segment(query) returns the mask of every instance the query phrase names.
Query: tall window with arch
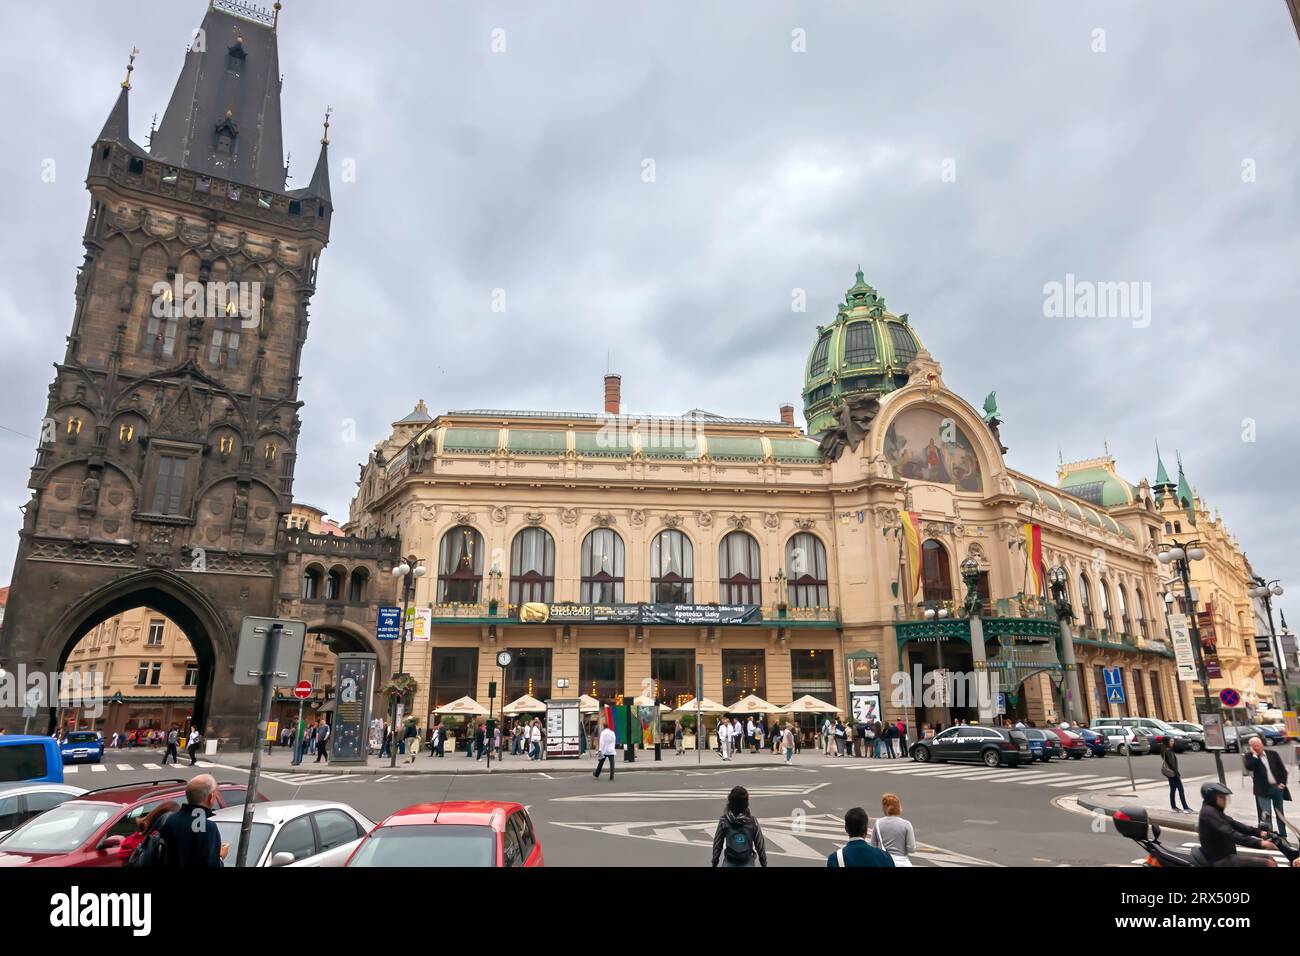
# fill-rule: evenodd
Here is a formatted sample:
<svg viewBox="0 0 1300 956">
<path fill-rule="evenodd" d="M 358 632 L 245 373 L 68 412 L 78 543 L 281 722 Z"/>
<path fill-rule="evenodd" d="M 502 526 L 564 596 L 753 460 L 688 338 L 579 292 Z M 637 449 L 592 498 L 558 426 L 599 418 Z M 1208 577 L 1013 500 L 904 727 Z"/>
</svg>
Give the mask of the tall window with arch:
<svg viewBox="0 0 1300 956">
<path fill-rule="evenodd" d="M 1149 637 L 1149 628 L 1146 611 L 1146 603 L 1141 588 L 1137 587 L 1134 592 L 1136 603 L 1136 609 L 1141 636 L 1145 639 Z"/>
<path fill-rule="evenodd" d="M 1108 631 L 1113 630 L 1113 620 L 1109 593 L 1110 589 L 1106 577 L 1100 577 L 1098 585 L 1098 590 L 1101 614 L 1103 623 L 1103 628 Z"/>
<path fill-rule="evenodd" d="M 1095 627 L 1089 583 L 1085 575 L 1080 574 L 1078 585 L 1079 589 L 1080 607 L 1084 625 L 1090 629 Z"/>
<path fill-rule="evenodd" d="M 827 562 L 825 547 L 817 536 L 807 532 L 801 532 L 792 536 L 787 543 L 786 551 L 788 602 L 792 607 L 829 607 Z"/>
<path fill-rule="evenodd" d="M 946 546 L 932 538 L 923 542 L 921 551 L 923 600 L 927 603 L 951 601 L 953 597 L 950 560 Z"/>
<path fill-rule="evenodd" d="M 680 530 L 668 529 L 661 532 L 653 539 L 651 549 L 651 579 L 652 601 L 656 603 L 688 604 L 693 602 L 693 547 L 689 538 Z"/>
<path fill-rule="evenodd" d="M 176 352 L 177 317 L 181 306 L 174 301 L 173 287 L 175 280 L 175 270 L 168 270 L 167 283 L 158 296 L 149 299 L 143 346 L 149 355 L 165 358 L 173 357 Z"/>
<path fill-rule="evenodd" d="M 482 537 L 476 529 L 466 526 L 456 526 L 445 533 L 440 543 L 439 556 L 438 603 L 478 603 L 483 570 L 483 546 Z"/>
<path fill-rule="evenodd" d="M 1130 633 L 1130 621 L 1128 611 L 1128 605 L 1126 588 L 1123 584 L 1119 584 L 1116 591 L 1117 601 L 1117 607 L 1121 631 L 1122 633 L 1126 634 Z"/>
<path fill-rule="evenodd" d="M 597 528 L 590 532 L 583 541 L 581 552 L 581 583 L 580 598 L 583 603 L 618 603 L 624 601 L 624 546 L 621 537 L 609 528 Z"/>
<path fill-rule="evenodd" d="M 552 602 L 554 598 L 554 580 L 555 546 L 553 538 L 545 529 L 533 527 L 521 530 L 513 540 L 511 550 L 509 603 L 516 605 L 529 602 Z"/>
<path fill-rule="evenodd" d="M 719 544 L 719 569 L 721 602 L 725 604 L 761 604 L 761 576 L 760 553 L 757 541 L 745 531 L 736 530 L 728 533 Z"/>
</svg>

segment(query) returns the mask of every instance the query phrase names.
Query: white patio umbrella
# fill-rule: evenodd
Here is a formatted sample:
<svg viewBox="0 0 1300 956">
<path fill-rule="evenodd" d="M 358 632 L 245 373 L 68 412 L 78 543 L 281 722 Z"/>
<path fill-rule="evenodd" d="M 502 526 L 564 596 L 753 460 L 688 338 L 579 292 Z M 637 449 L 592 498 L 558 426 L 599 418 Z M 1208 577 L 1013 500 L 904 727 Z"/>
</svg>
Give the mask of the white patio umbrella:
<svg viewBox="0 0 1300 956">
<path fill-rule="evenodd" d="M 784 712 L 782 708 L 766 701 L 752 693 L 726 708 L 730 714 L 771 714 Z"/>
<path fill-rule="evenodd" d="M 637 707 L 647 707 L 651 706 L 655 703 L 653 699 L 645 696 L 639 696 L 633 699 L 633 705 Z M 661 704 L 659 706 L 660 713 L 666 713 L 671 712 L 671 708 Z"/>
<path fill-rule="evenodd" d="M 727 708 L 706 697 L 699 700 L 698 712 L 703 713 L 715 714 L 729 712 Z M 696 698 L 691 698 L 676 709 L 673 713 L 693 714 L 697 712 Z"/>
<path fill-rule="evenodd" d="M 524 695 L 502 708 L 502 714 L 513 716 L 517 714 L 532 713 L 541 713 L 547 710 L 546 704 L 529 695 Z"/>
<path fill-rule="evenodd" d="M 579 709 L 580 713 L 594 713 L 601 711 L 601 705 L 598 700 L 588 695 L 580 695 L 579 702 Z"/>
<path fill-rule="evenodd" d="M 488 716 L 488 710 L 469 696 L 465 696 L 435 709 L 434 713 L 442 715 L 480 716 Z"/>
<path fill-rule="evenodd" d="M 842 709 L 809 695 L 805 695 L 778 709 L 783 713 L 843 713 Z"/>
</svg>

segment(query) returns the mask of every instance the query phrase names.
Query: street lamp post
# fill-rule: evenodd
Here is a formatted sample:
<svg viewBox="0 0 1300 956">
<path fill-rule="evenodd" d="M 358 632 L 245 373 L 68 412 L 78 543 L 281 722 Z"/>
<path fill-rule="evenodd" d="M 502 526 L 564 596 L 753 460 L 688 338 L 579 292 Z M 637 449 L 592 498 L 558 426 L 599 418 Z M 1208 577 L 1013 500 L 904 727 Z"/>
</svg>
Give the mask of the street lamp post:
<svg viewBox="0 0 1300 956">
<path fill-rule="evenodd" d="M 1048 579 L 1060 629 L 1062 663 L 1065 669 L 1062 709 L 1067 719 L 1078 724 L 1083 724 L 1082 699 L 1072 631 L 1073 610 L 1069 600 L 1067 583 L 1069 574 L 1064 567 L 1056 566 L 1048 571 Z"/>
<path fill-rule="evenodd" d="M 1287 696 L 1287 681 L 1285 675 L 1285 660 L 1281 653 L 1281 648 L 1278 642 L 1274 625 L 1271 601 L 1273 596 L 1281 596 L 1285 591 L 1278 580 L 1267 581 L 1262 577 L 1255 577 L 1257 586 L 1249 590 L 1248 594 L 1253 597 L 1262 599 L 1267 613 L 1270 638 L 1270 644 L 1274 657 L 1274 665 L 1277 671 L 1285 702 L 1289 703 Z"/>
<path fill-rule="evenodd" d="M 1191 634 L 1192 645 L 1202 691 L 1203 702 L 1206 714 L 1213 710 L 1208 683 L 1208 674 L 1203 654 L 1195 602 L 1192 595 L 1189 565 L 1190 561 L 1204 559 L 1206 552 L 1198 541 L 1180 543 L 1173 539 L 1168 547 L 1157 555 L 1157 560 L 1163 564 L 1172 564 L 1182 584 Z M 1225 780 L 1221 751 L 1214 750 L 1218 779 L 1222 784 Z"/>
<path fill-rule="evenodd" d="M 399 653 L 399 667 L 394 677 L 404 672 L 404 657 L 405 645 L 408 640 L 408 616 L 416 580 L 425 575 L 427 569 L 414 556 L 404 560 L 392 570 L 394 577 L 403 579 L 403 599 L 402 628 Z M 390 744 L 390 767 L 395 769 L 398 743 L 398 693 L 392 696 L 390 725 L 392 736 Z"/>
</svg>

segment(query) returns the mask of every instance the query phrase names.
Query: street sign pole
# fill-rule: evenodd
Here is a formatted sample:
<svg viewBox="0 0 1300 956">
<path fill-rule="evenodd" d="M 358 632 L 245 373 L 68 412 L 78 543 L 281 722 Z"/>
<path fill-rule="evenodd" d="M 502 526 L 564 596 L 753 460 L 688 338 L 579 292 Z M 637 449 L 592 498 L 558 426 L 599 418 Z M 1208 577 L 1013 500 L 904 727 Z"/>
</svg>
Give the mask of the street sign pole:
<svg viewBox="0 0 1300 956">
<path fill-rule="evenodd" d="M 270 626 L 264 646 L 262 667 L 259 674 L 261 685 L 261 697 L 255 741 L 259 742 L 265 735 L 276 676 L 289 676 L 276 674 L 275 669 L 283 624 L 275 623 Z M 257 799 L 257 790 L 261 765 L 261 749 L 256 742 L 252 752 L 248 784 L 248 794 L 244 804 L 236 866 L 242 868 L 247 865 L 247 857 L 250 840 L 254 804 Z"/>
<path fill-rule="evenodd" d="M 489 713 L 486 731 L 487 761 L 487 771 L 491 769 L 492 754 L 494 743 L 495 722 L 494 719 L 494 702 L 496 690 L 496 682 L 492 680 L 489 684 Z"/>
<path fill-rule="evenodd" d="M 295 745 L 292 763 L 293 767 L 301 764 L 302 760 L 302 740 L 304 727 L 303 722 L 303 714 L 305 701 L 300 698 L 298 708 L 298 714 L 296 726 Z"/>
<path fill-rule="evenodd" d="M 696 664 L 696 734 L 697 766 L 702 762 L 701 735 L 705 732 L 702 723 L 702 699 L 703 677 L 703 664 Z M 707 742 L 707 737 L 702 738 Z"/>
</svg>

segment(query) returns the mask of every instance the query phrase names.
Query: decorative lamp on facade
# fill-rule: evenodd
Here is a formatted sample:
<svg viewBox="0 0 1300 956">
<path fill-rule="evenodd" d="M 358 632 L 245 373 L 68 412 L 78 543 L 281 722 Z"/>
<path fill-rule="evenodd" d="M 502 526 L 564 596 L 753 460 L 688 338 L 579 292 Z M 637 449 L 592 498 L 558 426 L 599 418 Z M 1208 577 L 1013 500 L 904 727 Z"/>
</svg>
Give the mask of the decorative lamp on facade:
<svg viewBox="0 0 1300 956">
<path fill-rule="evenodd" d="M 967 592 L 964 603 L 968 614 L 975 615 L 979 613 L 982 602 L 977 590 L 980 572 L 978 560 L 972 556 L 968 556 L 960 563 L 960 570 L 963 581 L 967 588 Z"/>
</svg>

